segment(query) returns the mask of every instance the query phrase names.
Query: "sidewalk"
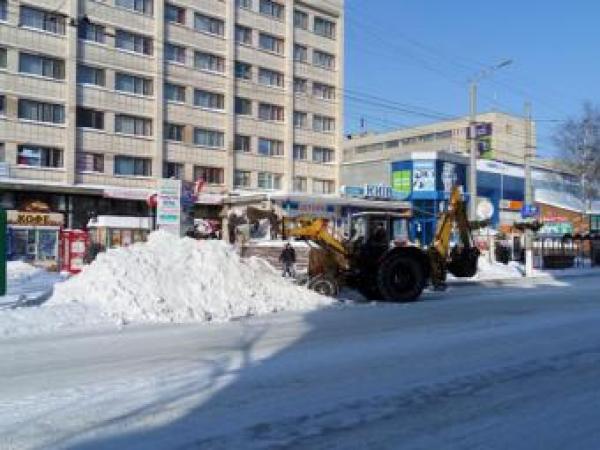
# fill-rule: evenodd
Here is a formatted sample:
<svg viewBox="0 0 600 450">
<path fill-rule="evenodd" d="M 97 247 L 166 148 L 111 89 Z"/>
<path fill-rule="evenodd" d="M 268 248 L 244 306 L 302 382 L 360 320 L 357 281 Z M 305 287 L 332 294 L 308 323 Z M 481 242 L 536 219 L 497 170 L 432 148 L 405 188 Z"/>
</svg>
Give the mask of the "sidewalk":
<svg viewBox="0 0 600 450">
<path fill-rule="evenodd" d="M 7 309 L 11 309 L 19 306 L 39 304 L 49 297 L 52 292 L 54 284 L 65 279 L 67 277 L 56 272 L 49 272 L 19 261 L 12 261 L 8 263 L 7 272 L 7 294 L 4 296 L 0 296 L 0 310 Z"/>
<path fill-rule="evenodd" d="M 475 277 L 462 279 L 458 278 L 447 279 L 450 286 L 469 286 L 483 284 L 487 283 L 497 285 L 504 285 L 511 284 L 517 281 L 536 280 L 543 281 L 577 277 L 600 276 L 600 266 L 596 267 L 574 268 L 564 269 L 548 270 L 534 269 L 532 277 L 524 277 L 524 269 L 520 268 L 521 274 L 499 274 L 496 277 L 488 273 L 483 277 L 479 278 Z"/>
</svg>

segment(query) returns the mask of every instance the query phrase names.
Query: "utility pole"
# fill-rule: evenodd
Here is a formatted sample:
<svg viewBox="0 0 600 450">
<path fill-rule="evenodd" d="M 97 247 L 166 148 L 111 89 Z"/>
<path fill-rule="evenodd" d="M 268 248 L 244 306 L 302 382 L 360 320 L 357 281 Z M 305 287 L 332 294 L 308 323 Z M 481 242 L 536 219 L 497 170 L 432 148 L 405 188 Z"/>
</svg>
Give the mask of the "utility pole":
<svg viewBox="0 0 600 450">
<path fill-rule="evenodd" d="M 477 220 L 476 206 L 477 192 L 477 156 L 478 151 L 477 128 L 477 85 L 476 81 L 472 81 L 470 85 L 470 155 L 469 178 L 469 219 L 473 221 Z"/>
<path fill-rule="evenodd" d="M 526 208 L 534 204 L 534 196 L 532 183 L 531 162 L 531 158 L 533 154 L 534 147 L 532 141 L 532 118 L 531 103 L 526 101 L 525 106 L 525 143 L 524 154 L 525 176 L 525 204 Z M 532 230 L 526 228 L 525 233 L 525 273 L 526 277 L 531 277 L 533 273 L 533 252 L 532 248 L 533 240 Z"/>
</svg>

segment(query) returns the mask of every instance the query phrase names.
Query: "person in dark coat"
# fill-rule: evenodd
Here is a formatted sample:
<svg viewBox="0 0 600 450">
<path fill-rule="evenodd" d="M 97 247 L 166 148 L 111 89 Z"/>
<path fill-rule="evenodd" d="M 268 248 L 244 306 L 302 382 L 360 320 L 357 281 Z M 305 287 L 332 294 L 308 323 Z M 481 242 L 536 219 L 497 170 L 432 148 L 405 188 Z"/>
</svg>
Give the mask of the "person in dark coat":
<svg viewBox="0 0 600 450">
<path fill-rule="evenodd" d="M 286 243 L 280 255 L 279 260 L 283 264 L 282 276 L 284 277 L 288 276 L 293 277 L 295 276 L 294 269 L 294 264 L 296 261 L 296 254 L 294 249 L 290 243 Z"/>
</svg>

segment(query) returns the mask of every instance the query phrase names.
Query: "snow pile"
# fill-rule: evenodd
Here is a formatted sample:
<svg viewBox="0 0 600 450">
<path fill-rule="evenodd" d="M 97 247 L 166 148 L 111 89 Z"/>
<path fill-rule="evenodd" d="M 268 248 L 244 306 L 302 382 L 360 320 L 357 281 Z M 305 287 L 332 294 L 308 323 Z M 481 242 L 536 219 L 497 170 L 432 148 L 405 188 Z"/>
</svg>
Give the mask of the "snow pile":
<svg viewBox="0 0 600 450">
<path fill-rule="evenodd" d="M 511 261 L 507 265 L 497 262 L 490 262 L 488 256 L 483 255 L 478 258 L 478 267 L 477 274 L 470 278 L 458 278 L 449 273 L 448 278 L 449 281 L 460 280 L 473 280 L 486 281 L 521 278 L 523 277 L 523 270 L 522 265 L 517 262 Z"/>
<path fill-rule="evenodd" d="M 287 310 L 305 310 L 331 304 L 332 300 L 282 280 L 268 264 L 258 259 L 242 260 L 232 247 L 220 241 L 197 241 L 186 238 L 181 239 L 162 232 L 151 233 L 147 243 L 139 243 L 126 248 L 113 249 L 99 255 L 95 261 L 78 275 L 57 286 L 46 307 L 77 303 L 96 310 L 120 323 L 139 322 L 191 322 L 220 321 Z"/>
<path fill-rule="evenodd" d="M 27 281 L 44 272 L 42 269 L 33 266 L 25 262 L 21 261 L 8 261 L 7 264 L 7 284 L 16 284 L 23 283 Z"/>
</svg>

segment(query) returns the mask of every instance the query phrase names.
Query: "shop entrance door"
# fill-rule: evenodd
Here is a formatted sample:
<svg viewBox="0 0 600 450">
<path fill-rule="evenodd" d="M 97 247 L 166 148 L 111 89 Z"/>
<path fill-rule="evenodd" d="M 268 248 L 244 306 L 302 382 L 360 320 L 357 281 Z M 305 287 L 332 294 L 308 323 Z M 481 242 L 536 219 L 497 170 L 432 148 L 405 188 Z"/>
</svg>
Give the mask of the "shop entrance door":
<svg viewBox="0 0 600 450">
<path fill-rule="evenodd" d="M 11 253 L 11 259 L 16 260 L 21 260 L 29 262 L 44 263 L 56 263 L 58 258 L 58 229 L 42 227 L 30 228 L 14 227 L 10 229 Z"/>
</svg>

